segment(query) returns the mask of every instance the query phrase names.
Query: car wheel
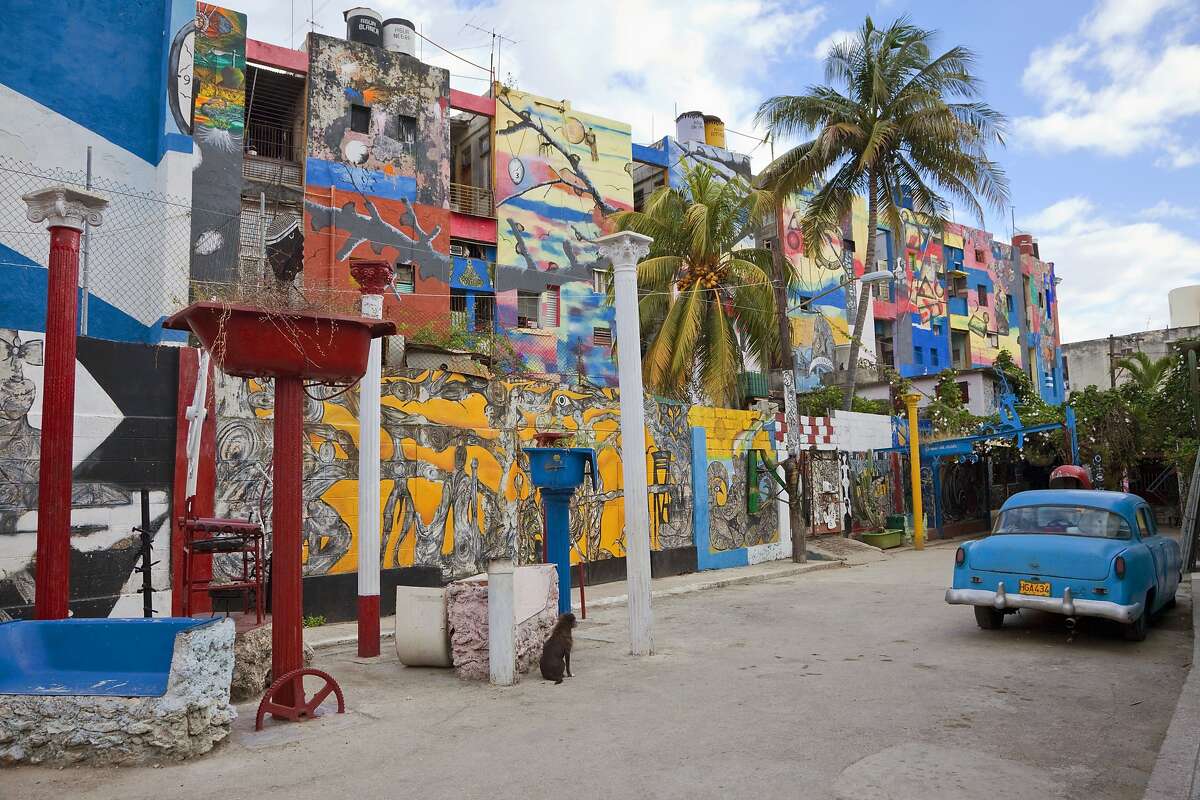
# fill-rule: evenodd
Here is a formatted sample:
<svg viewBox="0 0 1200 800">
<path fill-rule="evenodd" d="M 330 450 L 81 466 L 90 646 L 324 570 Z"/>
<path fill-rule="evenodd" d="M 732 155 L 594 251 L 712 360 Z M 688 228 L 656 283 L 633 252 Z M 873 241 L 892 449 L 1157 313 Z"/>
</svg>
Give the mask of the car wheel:
<svg viewBox="0 0 1200 800">
<path fill-rule="evenodd" d="M 1004 614 L 1000 611 L 988 606 L 975 606 L 974 609 L 976 620 L 979 627 L 986 630 L 994 630 L 1002 627 Z"/>
<path fill-rule="evenodd" d="M 1148 620 L 1149 614 L 1148 610 L 1144 610 L 1142 614 L 1135 620 L 1122 626 L 1123 637 L 1128 641 L 1137 642 L 1143 641 L 1146 637 L 1148 628 Z"/>
</svg>

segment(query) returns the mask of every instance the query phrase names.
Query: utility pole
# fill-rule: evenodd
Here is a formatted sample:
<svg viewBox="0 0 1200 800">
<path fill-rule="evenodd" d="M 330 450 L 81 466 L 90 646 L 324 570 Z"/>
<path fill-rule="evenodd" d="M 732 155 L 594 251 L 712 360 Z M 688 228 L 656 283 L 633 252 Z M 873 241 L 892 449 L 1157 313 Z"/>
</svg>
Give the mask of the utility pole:
<svg viewBox="0 0 1200 800">
<path fill-rule="evenodd" d="M 495 28 L 488 30 L 470 23 L 466 23 L 465 26 L 489 35 L 491 38 L 491 46 L 489 54 L 489 70 L 492 83 L 494 84 L 500 67 L 500 54 L 502 43 L 506 41 L 514 45 L 519 42 L 496 32 Z"/>
<path fill-rule="evenodd" d="M 1114 389 L 1116 385 L 1115 374 L 1115 337 L 1111 333 L 1108 337 L 1108 354 L 1110 385 L 1110 389 Z"/>
</svg>

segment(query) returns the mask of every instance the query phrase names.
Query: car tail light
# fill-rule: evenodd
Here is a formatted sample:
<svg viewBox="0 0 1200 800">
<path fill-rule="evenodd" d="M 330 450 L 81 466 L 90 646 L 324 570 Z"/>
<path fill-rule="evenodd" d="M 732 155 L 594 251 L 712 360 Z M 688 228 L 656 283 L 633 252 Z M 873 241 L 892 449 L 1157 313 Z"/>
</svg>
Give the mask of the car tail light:
<svg viewBox="0 0 1200 800">
<path fill-rule="evenodd" d="M 962 547 L 958 547 L 956 552 L 955 559 L 956 566 L 962 566 L 965 562 L 966 554 L 965 556 L 965 551 Z"/>
<path fill-rule="evenodd" d="M 1120 579 L 1124 577 L 1126 572 L 1126 564 L 1123 556 L 1117 556 L 1114 565 L 1116 577 Z"/>
</svg>

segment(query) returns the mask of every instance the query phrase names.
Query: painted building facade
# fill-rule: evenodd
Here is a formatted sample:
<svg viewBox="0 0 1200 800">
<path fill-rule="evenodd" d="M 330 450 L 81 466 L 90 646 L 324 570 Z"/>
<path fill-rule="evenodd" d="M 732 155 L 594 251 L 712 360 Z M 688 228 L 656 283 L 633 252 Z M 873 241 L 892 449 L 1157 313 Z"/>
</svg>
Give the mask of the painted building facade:
<svg viewBox="0 0 1200 800">
<path fill-rule="evenodd" d="M 962 371 L 989 367 L 1003 349 L 1028 372 L 1048 403 L 1062 403 L 1064 392 L 1054 264 L 1040 259 L 1033 237 L 1023 234 L 1006 244 L 985 231 L 948 222 L 939 233 L 906 209 L 900 236 L 881 224 L 876 232 L 876 264 L 864 264 L 868 232 L 865 201 L 858 197 L 839 237 L 829 237 L 819 258 L 806 257 L 800 223 L 806 201 L 801 197 L 786 202 L 776 229 L 763 237 L 769 247 L 779 246 L 800 277 L 792 295 L 792 340 L 798 391 L 812 390 L 834 379 L 845 367 L 857 305 L 858 284 L 839 288 L 847 279 L 878 270 L 893 271 L 897 278 L 867 286 L 873 295 L 864 324 L 861 358 L 893 369 L 906 379 L 934 375 L 951 368 Z M 863 381 L 868 397 L 872 386 L 869 373 Z"/>
</svg>

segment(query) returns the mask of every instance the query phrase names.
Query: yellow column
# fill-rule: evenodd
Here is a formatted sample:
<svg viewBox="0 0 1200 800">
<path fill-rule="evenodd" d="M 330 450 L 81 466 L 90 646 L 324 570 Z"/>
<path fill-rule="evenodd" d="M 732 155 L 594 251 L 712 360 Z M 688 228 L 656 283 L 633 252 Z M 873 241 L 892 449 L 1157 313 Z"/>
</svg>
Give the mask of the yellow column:
<svg viewBox="0 0 1200 800">
<path fill-rule="evenodd" d="M 914 548 L 923 551 L 925 535 L 923 513 L 921 485 L 921 469 L 919 453 L 919 443 L 917 405 L 920 397 L 917 393 L 911 393 L 904 396 L 908 417 L 909 429 L 908 440 L 910 455 L 910 466 L 913 504 Z"/>
</svg>

